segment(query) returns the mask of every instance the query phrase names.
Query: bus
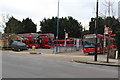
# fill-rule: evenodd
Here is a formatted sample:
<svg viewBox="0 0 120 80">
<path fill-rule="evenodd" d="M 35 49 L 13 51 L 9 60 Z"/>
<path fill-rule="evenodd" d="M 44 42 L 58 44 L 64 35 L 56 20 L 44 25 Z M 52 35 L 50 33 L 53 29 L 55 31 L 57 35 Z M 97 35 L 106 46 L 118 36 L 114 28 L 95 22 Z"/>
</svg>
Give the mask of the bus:
<svg viewBox="0 0 120 80">
<path fill-rule="evenodd" d="M 43 48 L 53 48 L 54 46 L 54 34 L 50 33 L 47 33 L 43 34 L 39 34 L 38 38 L 39 40 L 40 42 L 41 40 L 40 44 L 41 42 L 40 46 L 41 45 L 40 47 Z"/>
<path fill-rule="evenodd" d="M 86 54 L 94 54 L 95 52 L 96 38 L 96 34 L 87 34 L 89 35 L 84 35 L 83 38 L 83 52 Z M 97 43 L 98 48 L 97 49 L 97 53 L 103 53 L 105 52 L 103 51 L 108 52 L 108 37 L 100 34 L 97 35 L 97 39 L 98 43 L 97 41 L 98 45 Z M 116 49 L 117 48 L 115 43 L 115 39 L 111 37 L 110 38 L 110 49 Z M 104 44 L 104 38 L 106 41 L 105 47 Z"/>
<path fill-rule="evenodd" d="M 82 39 L 80 38 L 73 38 L 69 37 L 68 39 L 67 37 L 67 40 L 71 40 L 74 41 L 74 47 L 78 47 L 78 48 L 82 47 Z"/>
<path fill-rule="evenodd" d="M 41 46 L 40 43 L 41 42 L 38 37 L 38 34 L 34 33 L 28 33 L 24 34 L 19 34 L 17 35 L 23 38 L 23 42 L 31 48 L 33 47 L 31 46 L 36 46 L 34 47 L 39 48 Z"/>
<path fill-rule="evenodd" d="M 71 47 L 72 46 L 73 48 L 74 44 L 74 40 L 68 40 L 70 39 L 66 40 L 54 40 L 54 42 L 55 46 L 59 46 L 64 47 L 62 46 Z M 65 43 L 66 41 L 66 45 Z"/>
<path fill-rule="evenodd" d="M 44 37 L 42 38 L 47 37 L 51 40 L 55 39 L 54 38 L 54 34 L 52 33 L 46 33 L 42 34 L 39 34 L 39 37 Z"/>
</svg>

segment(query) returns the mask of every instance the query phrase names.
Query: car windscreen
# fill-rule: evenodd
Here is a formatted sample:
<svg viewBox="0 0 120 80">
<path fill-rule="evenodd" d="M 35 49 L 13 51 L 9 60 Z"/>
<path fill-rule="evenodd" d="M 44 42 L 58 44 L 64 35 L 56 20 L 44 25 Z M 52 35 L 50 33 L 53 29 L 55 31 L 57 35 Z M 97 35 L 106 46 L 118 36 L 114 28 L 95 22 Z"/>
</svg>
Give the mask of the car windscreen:
<svg viewBox="0 0 120 80">
<path fill-rule="evenodd" d="M 95 44 L 96 40 L 95 38 L 86 38 L 85 40 L 84 38 L 84 43 L 87 44 L 92 44 L 90 43 Z"/>
<path fill-rule="evenodd" d="M 24 46 L 27 44 L 19 42 L 14 42 L 16 43 L 13 43 L 13 45 Z"/>
</svg>

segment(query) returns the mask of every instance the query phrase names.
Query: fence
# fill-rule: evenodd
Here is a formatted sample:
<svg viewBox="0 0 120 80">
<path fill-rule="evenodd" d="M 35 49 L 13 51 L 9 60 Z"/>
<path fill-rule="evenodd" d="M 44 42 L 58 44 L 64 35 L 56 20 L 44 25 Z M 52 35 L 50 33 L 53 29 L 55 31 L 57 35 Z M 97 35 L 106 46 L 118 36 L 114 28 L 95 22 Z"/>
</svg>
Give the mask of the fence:
<svg viewBox="0 0 120 80">
<path fill-rule="evenodd" d="M 78 47 L 73 46 L 69 47 L 65 47 L 61 46 L 63 47 L 59 46 L 57 47 L 59 48 L 55 47 L 51 49 L 53 49 L 53 53 L 60 53 L 71 52 L 78 51 L 82 50 L 82 46 Z M 56 50 L 57 48 L 58 50 L 59 51 Z"/>
</svg>

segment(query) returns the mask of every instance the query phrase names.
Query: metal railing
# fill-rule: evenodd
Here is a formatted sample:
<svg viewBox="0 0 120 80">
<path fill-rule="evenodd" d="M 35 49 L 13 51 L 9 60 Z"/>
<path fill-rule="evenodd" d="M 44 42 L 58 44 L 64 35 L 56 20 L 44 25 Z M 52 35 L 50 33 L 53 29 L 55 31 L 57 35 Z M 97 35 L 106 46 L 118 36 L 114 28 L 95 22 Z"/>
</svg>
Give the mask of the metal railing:
<svg viewBox="0 0 120 80">
<path fill-rule="evenodd" d="M 56 47 L 52 48 L 53 49 L 53 53 L 60 53 L 71 52 L 78 51 L 82 50 L 82 46 L 78 47 L 72 46 L 68 47 L 64 46 L 58 46 L 58 52 L 56 52 Z"/>
</svg>

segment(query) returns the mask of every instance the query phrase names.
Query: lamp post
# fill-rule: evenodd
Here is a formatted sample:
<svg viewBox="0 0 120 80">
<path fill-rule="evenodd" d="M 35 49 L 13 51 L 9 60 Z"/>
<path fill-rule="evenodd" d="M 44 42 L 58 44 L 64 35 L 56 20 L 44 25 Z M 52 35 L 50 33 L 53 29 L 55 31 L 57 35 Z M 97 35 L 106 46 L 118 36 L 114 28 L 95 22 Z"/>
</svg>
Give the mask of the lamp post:
<svg viewBox="0 0 120 80">
<path fill-rule="evenodd" d="M 98 42 L 97 38 L 98 32 L 97 33 L 98 29 L 98 9 L 99 1 L 97 0 L 96 9 L 96 14 L 95 27 L 96 31 L 95 32 L 96 36 L 96 40 L 95 51 L 94 61 L 97 61 L 97 50 L 98 46 L 97 42 Z"/>
<path fill-rule="evenodd" d="M 58 53 L 58 42 L 59 30 L 59 0 L 58 1 L 58 6 L 57 19 L 57 30 L 56 41 L 57 39 L 56 45 L 57 43 L 56 48 L 56 53 Z"/>
</svg>

